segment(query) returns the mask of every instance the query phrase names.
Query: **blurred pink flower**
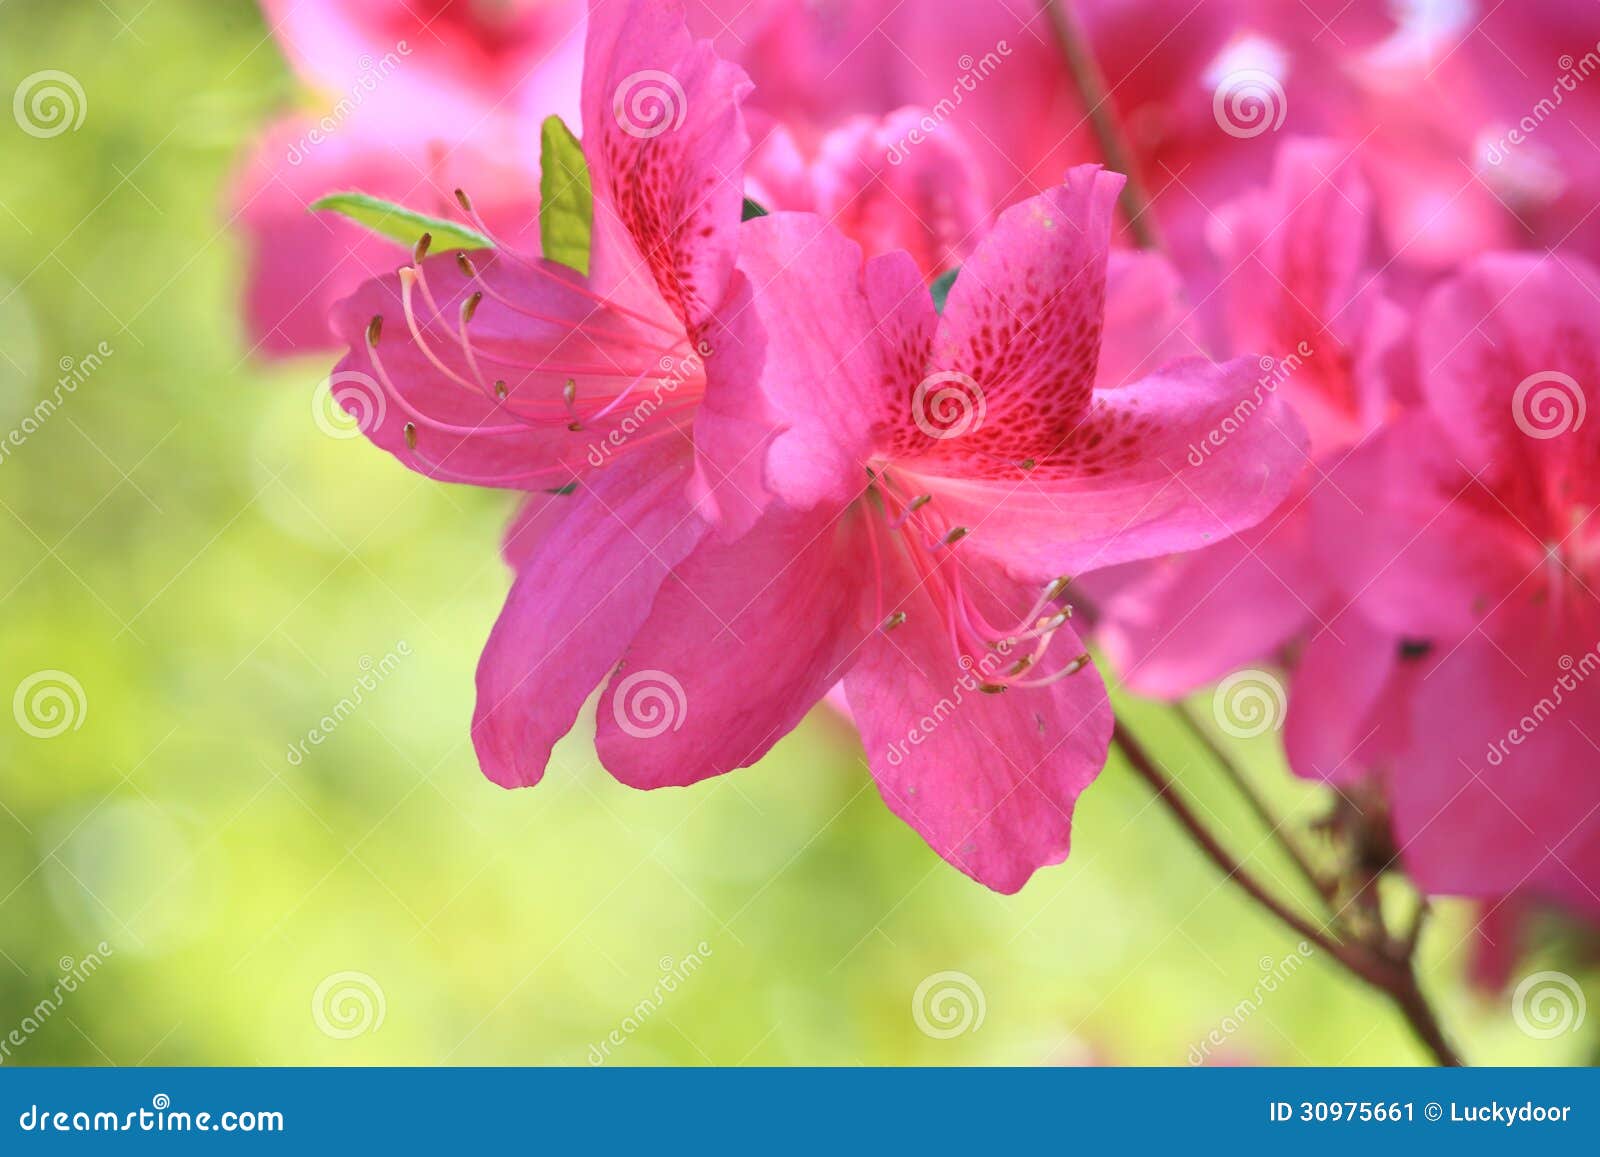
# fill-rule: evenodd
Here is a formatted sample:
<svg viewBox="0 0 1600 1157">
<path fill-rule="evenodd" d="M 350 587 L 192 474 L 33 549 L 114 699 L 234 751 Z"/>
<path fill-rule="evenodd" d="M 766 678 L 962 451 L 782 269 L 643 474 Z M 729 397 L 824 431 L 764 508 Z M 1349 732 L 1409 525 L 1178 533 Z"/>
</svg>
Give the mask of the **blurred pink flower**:
<svg viewBox="0 0 1600 1157">
<path fill-rule="evenodd" d="M 1527 888 L 1584 905 L 1600 903 L 1600 536 L 1600 427 L 1591 413 L 1600 402 L 1600 273 L 1580 258 L 1559 254 L 1484 256 L 1430 295 L 1416 327 L 1423 410 L 1396 423 L 1342 466 L 1333 479 L 1353 507 L 1330 538 L 1329 564 L 1342 567 L 1357 610 L 1384 633 L 1432 645 L 1412 688 L 1412 707 L 1384 771 L 1398 841 L 1411 874 L 1427 891 L 1492 897 Z M 1346 681 L 1378 680 L 1383 668 L 1374 658 Z M 1301 774 L 1319 774 L 1321 766 L 1298 763 Z"/>
<path fill-rule="evenodd" d="M 1404 316 L 1386 297 L 1368 256 L 1372 219 L 1372 191 L 1347 149 L 1335 142 L 1289 139 L 1279 150 L 1271 184 L 1223 207 L 1213 222 L 1212 245 L 1224 272 L 1219 296 L 1228 349 L 1251 358 L 1256 373 L 1252 399 L 1283 397 L 1300 413 L 1310 433 L 1312 454 L 1284 506 L 1252 530 L 1194 553 L 1128 568 L 1090 585 L 1104 619 L 1100 638 L 1114 667 L 1135 691 L 1162 697 L 1179 697 L 1246 664 L 1266 660 L 1335 606 L 1339 591 L 1319 554 L 1327 529 L 1318 523 L 1323 507 L 1309 500 L 1312 492 L 1325 486 L 1325 471 L 1387 417 Z M 1257 422 L 1248 405 L 1233 420 L 1243 427 Z M 1212 448 L 1203 441 L 1190 450 L 1203 458 Z"/>
<path fill-rule="evenodd" d="M 229 195 L 247 242 L 246 315 L 252 341 L 265 354 L 281 356 L 335 347 L 328 309 L 366 279 L 392 271 L 404 258 L 404 250 L 341 219 L 307 212 L 308 203 L 331 191 L 359 191 L 436 214 L 448 203 L 455 186 L 470 185 L 483 216 L 525 247 L 537 245 L 537 228 L 517 235 L 537 214 L 538 127 L 543 115 L 575 113 L 584 11 L 578 0 L 487 5 L 456 0 L 261 0 L 272 34 L 318 111 L 287 115 L 268 129 L 242 166 Z"/>
<path fill-rule="evenodd" d="M 756 285 L 755 310 L 730 323 L 748 347 L 766 343 L 762 384 L 786 425 L 771 447 L 767 479 L 781 500 L 737 543 L 706 539 L 677 566 L 624 658 L 623 671 L 669 673 L 685 707 L 670 731 L 641 734 L 615 681 L 600 702 L 598 747 L 607 768 L 640 788 L 686 784 L 754 762 L 841 678 L 885 802 L 953 865 L 996 891 L 1016 892 L 1036 869 L 1066 857 L 1073 804 L 1104 764 L 1113 717 L 1103 687 L 1069 622 L 1066 574 L 1186 547 L 1248 526 L 1278 503 L 1303 457 L 1303 433 L 1285 406 L 1269 400 L 1256 422 L 1198 468 L 1185 464 L 1186 445 L 1222 420 L 1249 388 L 1253 364 L 1182 361 L 1134 382 L 1097 389 L 1112 214 L 1121 178 L 1084 166 L 1058 187 L 1008 210 L 963 268 L 940 318 L 910 257 L 898 252 L 862 263 L 860 248 L 813 216 L 781 213 L 746 224 L 740 265 Z M 1147 293 L 1171 281 L 1151 274 L 1149 258 L 1111 280 L 1113 291 Z M 1124 320 L 1164 316 L 1164 307 L 1141 301 L 1111 305 Z"/>
</svg>

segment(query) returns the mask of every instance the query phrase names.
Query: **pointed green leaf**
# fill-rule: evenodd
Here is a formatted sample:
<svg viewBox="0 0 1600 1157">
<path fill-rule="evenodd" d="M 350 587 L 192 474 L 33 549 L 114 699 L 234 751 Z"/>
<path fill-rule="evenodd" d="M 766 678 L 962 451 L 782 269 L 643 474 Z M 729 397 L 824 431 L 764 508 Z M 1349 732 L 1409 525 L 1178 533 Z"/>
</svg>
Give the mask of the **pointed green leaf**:
<svg viewBox="0 0 1600 1157">
<path fill-rule="evenodd" d="M 960 271 L 959 267 L 950 270 L 940 276 L 931 283 L 930 292 L 935 305 L 936 311 L 942 314 L 945 308 L 948 297 Z"/>
<path fill-rule="evenodd" d="M 745 196 L 743 203 L 741 221 L 748 221 L 752 219 L 768 215 L 768 210 L 751 198 Z"/>
<path fill-rule="evenodd" d="M 590 265 L 593 211 L 593 198 L 590 174 L 579 140 L 558 116 L 550 116 L 543 123 L 541 131 L 540 234 L 542 251 L 545 257 L 587 275 Z"/>
<path fill-rule="evenodd" d="M 359 192 L 341 192 L 322 197 L 308 206 L 312 211 L 337 212 L 373 231 L 410 247 L 415 245 L 424 233 L 431 234 L 434 249 L 480 249 L 494 247 L 490 239 L 470 228 L 447 220 L 420 214 L 396 204 Z"/>
</svg>

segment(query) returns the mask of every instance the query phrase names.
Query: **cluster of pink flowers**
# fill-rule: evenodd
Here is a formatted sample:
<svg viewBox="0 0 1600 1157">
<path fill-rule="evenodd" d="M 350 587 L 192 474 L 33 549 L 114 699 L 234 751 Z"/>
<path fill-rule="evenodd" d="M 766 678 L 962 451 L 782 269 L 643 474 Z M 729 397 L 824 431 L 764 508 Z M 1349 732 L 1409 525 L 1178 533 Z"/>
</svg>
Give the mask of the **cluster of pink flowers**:
<svg viewBox="0 0 1600 1157">
<path fill-rule="evenodd" d="M 472 737 L 485 774 L 502 786 L 531 786 L 598 687 L 597 752 L 613 775 L 638 788 L 685 785 L 753 763 L 837 687 L 885 803 L 952 865 L 1002 893 L 1067 855 L 1073 804 L 1106 763 L 1114 715 L 1089 646 L 1132 692 L 1172 700 L 1214 686 L 1218 723 L 1240 733 L 1278 727 L 1295 773 L 1381 803 L 1402 865 L 1429 893 L 1546 898 L 1600 912 L 1600 415 L 1600 154 L 1600 29 L 1589 3 L 1419 6 L 1404 19 L 1379 2 L 944 3 L 623 0 L 487 6 L 371 0 L 263 0 L 276 32 L 303 78 L 335 94 L 333 115 L 291 118 L 263 137 L 236 190 L 253 249 L 247 308 L 263 349 L 278 354 L 346 347 L 334 380 L 367 383 L 373 397 L 344 400 L 373 442 L 428 478 L 525 493 L 503 548 L 516 579 L 480 663 Z M 540 128 L 553 113 L 580 135 L 590 214 L 586 263 L 540 254 Z M 421 237 L 413 252 L 305 205 L 332 191 L 362 191 L 482 235 L 470 252 Z M 1242 687 L 1259 727 L 1229 720 Z"/>
</svg>

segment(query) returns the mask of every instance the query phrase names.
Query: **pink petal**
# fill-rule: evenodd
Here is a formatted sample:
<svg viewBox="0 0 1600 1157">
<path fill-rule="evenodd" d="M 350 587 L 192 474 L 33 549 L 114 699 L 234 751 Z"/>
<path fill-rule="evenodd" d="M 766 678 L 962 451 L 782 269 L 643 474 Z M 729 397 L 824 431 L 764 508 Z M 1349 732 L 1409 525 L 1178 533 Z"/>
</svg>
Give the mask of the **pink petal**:
<svg viewBox="0 0 1600 1157">
<path fill-rule="evenodd" d="M 1217 681 L 1232 670 L 1272 660 L 1279 649 L 1313 620 L 1313 608 L 1333 598 L 1327 571 L 1317 561 L 1311 538 L 1315 528 L 1310 512 L 1293 497 L 1259 525 L 1201 550 L 1091 575 L 1083 583 L 1101 616 L 1096 635 L 1117 675 L 1137 693 L 1172 700 Z"/>
<path fill-rule="evenodd" d="M 641 788 L 684 785 L 751 764 L 794 727 L 839 679 L 853 660 L 864 635 L 877 627 L 869 604 L 870 580 L 861 570 L 867 549 L 863 519 L 872 516 L 851 506 L 846 512 L 770 513 L 736 544 L 709 538 L 672 571 L 598 705 L 598 747 L 602 761 L 624 783 Z"/>
<path fill-rule="evenodd" d="M 1031 472 L 1011 466 L 992 481 L 944 480 L 927 471 L 926 460 L 903 464 L 900 475 L 912 492 L 932 492 L 947 518 L 972 530 L 960 549 L 990 557 L 1020 576 L 1076 575 L 1120 563 L 1203 547 L 1254 525 L 1279 505 L 1306 464 L 1304 429 L 1282 400 L 1259 389 L 1255 362 L 1245 359 L 1218 366 L 1195 360 L 1175 363 L 1136 384 L 1095 392 L 1091 410 Z"/>
<path fill-rule="evenodd" d="M 1114 718 L 1101 679 L 1091 666 L 1048 687 L 984 694 L 978 690 L 992 656 L 958 663 L 938 607 L 916 588 L 913 576 L 902 574 L 907 621 L 889 631 L 872 633 L 844 682 L 874 778 L 888 807 L 915 829 L 941 857 L 990 889 L 1007 894 L 1018 891 L 1038 867 L 1061 862 L 1068 855 L 1073 805 L 1105 763 Z M 1016 616 L 1026 610 L 1035 592 L 1024 590 L 991 568 L 967 573 Z M 1081 648 L 1069 627 L 1062 627 L 1051 645 L 1066 657 Z"/>
<path fill-rule="evenodd" d="M 530 786 L 541 779 L 553 745 L 570 729 L 584 701 L 615 665 L 645 618 L 663 578 L 700 540 L 706 525 L 691 512 L 683 495 L 691 461 L 684 448 L 670 444 L 628 456 L 560 501 L 570 504 L 565 516 L 525 553 L 508 599 L 480 659 L 472 736 L 484 774 L 502 787 Z"/>
<path fill-rule="evenodd" d="M 1109 253 L 1106 288 L 1106 310 L 1095 380 L 1096 389 L 1109 389 L 1139 380 L 1170 362 L 1195 356 L 1202 350 L 1194 336 L 1191 312 L 1183 302 L 1181 283 L 1176 271 L 1164 258 L 1151 252 L 1116 250 Z"/>
<path fill-rule="evenodd" d="M 1301 777 L 1319 782 L 1349 784 L 1374 771 L 1384 755 L 1402 748 L 1413 682 L 1402 673 L 1403 664 L 1416 665 L 1418 659 L 1402 660 L 1402 640 L 1357 613 L 1345 613 L 1312 635 L 1296 665 L 1290 687 L 1288 715 L 1284 724 L 1284 743 L 1291 768 Z M 1406 775 L 1405 767 L 1397 767 L 1394 774 Z"/>
<path fill-rule="evenodd" d="M 718 58 L 708 41 L 694 41 L 685 25 L 682 4 L 667 0 L 608 0 L 591 6 L 583 81 L 583 140 L 595 197 L 596 237 L 593 274 L 597 286 L 609 286 L 641 263 L 682 322 L 693 332 L 721 305 L 735 264 L 743 194 L 743 164 L 750 144 L 739 108 L 751 85 L 741 69 Z"/>
</svg>

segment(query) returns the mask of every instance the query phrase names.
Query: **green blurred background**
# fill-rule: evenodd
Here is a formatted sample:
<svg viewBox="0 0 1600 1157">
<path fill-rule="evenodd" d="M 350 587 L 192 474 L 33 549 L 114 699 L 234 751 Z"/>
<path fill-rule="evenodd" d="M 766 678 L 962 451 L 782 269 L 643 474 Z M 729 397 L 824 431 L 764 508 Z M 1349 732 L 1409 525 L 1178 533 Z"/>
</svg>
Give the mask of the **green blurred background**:
<svg viewBox="0 0 1600 1157">
<path fill-rule="evenodd" d="M 242 0 L 0 0 L 0 74 L 4 93 L 41 68 L 78 77 L 88 102 L 81 128 L 42 140 L 0 120 L 0 436 L 104 343 L 111 352 L 0 464 L 0 692 L 41 671 L 66 671 L 84 692 L 75 726 L 50 739 L 0 725 L 0 1035 L 35 1019 L 3 1064 L 585 1063 L 613 1030 L 612 1064 L 1184 1063 L 1296 942 L 1222 883 L 1129 773 L 1113 764 L 1078 812 L 1075 855 L 1012 898 L 991 895 L 941 863 L 876 797 L 850 731 L 817 715 L 758 768 L 692 788 L 643 795 L 617 785 L 595 764 L 584 720 L 538 789 L 507 794 L 479 776 L 467 738 L 476 657 L 509 583 L 495 552 L 509 498 L 422 482 L 361 441 L 328 437 L 312 419 L 324 362 L 269 366 L 250 358 L 237 312 L 241 263 L 222 188 L 251 133 L 297 96 L 253 5 Z M 1316 957 L 1265 997 L 1213 1058 L 1228 1063 L 1415 1063 L 1425 1058 L 1383 1001 Z M 1469 1056 L 1478 1062 L 1574 1063 L 1593 1045 L 1589 1030 L 1540 1041 L 1516 1029 L 1507 1000 L 1466 986 L 1472 913 L 1447 903 L 1424 943 L 1428 987 Z M 1199 754 L 1152 708 L 1134 716 L 1212 820 L 1269 880 L 1290 875 Z M 919 984 L 953 971 L 984 1014 L 953 1037 L 922 1031 L 912 1007 Z M 287 751 L 388 654 L 399 660 L 355 712 L 296 765 Z M 1288 783 L 1268 742 L 1248 748 L 1252 771 L 1308 822 L 1327 801 Z M 694 953 L 700 965 L 656 1002 L 660 975 Z M 56 1002 L 59 978 L 95 956 L 99 970 Z"/>
</svg>

